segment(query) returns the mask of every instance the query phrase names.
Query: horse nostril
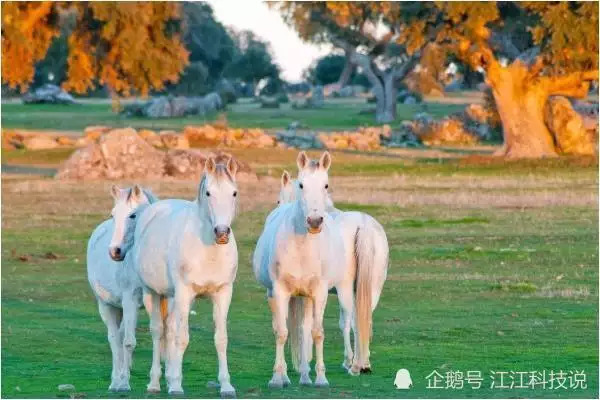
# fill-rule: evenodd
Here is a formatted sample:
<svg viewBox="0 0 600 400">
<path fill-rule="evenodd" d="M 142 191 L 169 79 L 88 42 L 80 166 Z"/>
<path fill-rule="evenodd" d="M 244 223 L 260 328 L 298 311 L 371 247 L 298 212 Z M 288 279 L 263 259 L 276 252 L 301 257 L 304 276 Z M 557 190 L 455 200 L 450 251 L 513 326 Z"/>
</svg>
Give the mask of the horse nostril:
<svg viewBox="0 0 600 400">
<path fill-rule="evenodd" d="M 227 234 L 230 234 L 231 230 L 231 228 L 229 227 L 227 227 Z"/>
<path fill-rule="evenodd" d="M 324 218 L 323 217 L 319 217 L 318 219 L 318 223 L 321 224 L 322 223 Z"/>
<path fill-rule="evenodd" d="M 118 247 L 117 246 L 114 250 L 114 254 L 117 256 L 119 256 L 121 253 L 121 249 Z"/>
<path fill-rule="evenodd" d="M 214 229 L 214 234 L 217 235 L 218 233 L 216 226 Z"/>
</svg>

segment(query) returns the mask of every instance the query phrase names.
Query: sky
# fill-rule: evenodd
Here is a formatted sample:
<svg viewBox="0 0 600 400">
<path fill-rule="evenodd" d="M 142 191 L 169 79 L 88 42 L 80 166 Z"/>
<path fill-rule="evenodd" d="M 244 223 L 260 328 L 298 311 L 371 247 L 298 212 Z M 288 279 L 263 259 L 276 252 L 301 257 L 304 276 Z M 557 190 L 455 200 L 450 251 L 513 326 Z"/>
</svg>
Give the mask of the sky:
<svg viewBox="0 0 600 400">
<path fill-rule="evenodd" d="M 291 82 L 297 82 L 301 80 L 302 72 L 316 59 L 331 52 L 331 46 L 318 46 L 302 42 L 296 32 L 285 24 L 277 11 L 270 10 L 265 3 L 258 0 L 206 0 L 213 8 L 216 19 L 226 26 L 230 26 L 238 30 L 249 30 L 270 43 L 276 63 L 280 66 L 283 78 Z"/>
</svg>

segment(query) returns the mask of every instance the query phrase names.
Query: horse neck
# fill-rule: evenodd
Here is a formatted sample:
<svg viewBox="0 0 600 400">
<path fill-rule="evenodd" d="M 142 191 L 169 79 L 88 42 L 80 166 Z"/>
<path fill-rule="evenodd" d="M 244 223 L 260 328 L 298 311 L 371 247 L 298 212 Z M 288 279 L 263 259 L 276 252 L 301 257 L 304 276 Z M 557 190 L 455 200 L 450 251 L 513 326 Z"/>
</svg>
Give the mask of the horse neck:
<svg viewBox="0 0 600 400">
<path fill-rule="evenodd" d="M 194 222 L 197 226 L 197 231 L 202 238 L 211 239 L 211 241 L 213 236 L 211 223 L 210 214 L 206 201 L 201 201 L 201 197 L 200 194 L 196 200 L 196 212 L 193 213 L 194 217 Z"/>
<path fill-rule="evenodd" d="M 293 202 L 289 212 L 290 212 L 292 216 L 291 220 L 294 228 L 294 231 L 298 233 L 302 232 L 303 233 L 307 233 L 306 225 L 305 225 L 304 221 L 306 218 L 304 215 L 301 204 L 298 199 Z"/>
</svg>

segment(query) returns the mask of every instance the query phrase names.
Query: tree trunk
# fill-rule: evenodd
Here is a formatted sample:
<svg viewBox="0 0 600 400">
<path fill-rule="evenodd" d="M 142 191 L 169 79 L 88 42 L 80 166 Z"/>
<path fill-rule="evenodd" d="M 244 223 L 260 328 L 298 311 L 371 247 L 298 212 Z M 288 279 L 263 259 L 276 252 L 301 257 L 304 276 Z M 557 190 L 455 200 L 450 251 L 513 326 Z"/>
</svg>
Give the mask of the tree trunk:
<svg viewBox="0 0 600 400">
<path fill-rule="evenodd" d="M 376 122 L 381 123 L 386 123 L 393 122 L 396 117 L 396 107 L 397 103 L 396 88 L 394 74 L 389 72 L 384 76 L 383 83 L 383 89 L 380 93 L 381 99 L 377 98 Z"/>
<path fill-rule="evenodd" d="M 340 89 L 347 85 L 352 75 L 352 74 L 354 67 L 353 63 L 351 61 L 349 56 L 346 57 L 346 62 L 343 70 L 338 80 L 337 84 L 337 86 L 338 84 Z"/>
<path fill-rule="evenodd" d="M 557 155 L 553 137 L 546 125 L 544 119 L 545 105 L 549 97 L 547 92 L 541 87 L 534 85 L 530 85 L 526 82 L 527 74 L 524 65 L 511 66 L 511 67 L 500 69 L 498 78 L 490 83 L 493 95 L 502 124 L 503 129 L 504 147 L 496 154 L 511 158 L 530 158 L 553 157 Z"/>
</svg>

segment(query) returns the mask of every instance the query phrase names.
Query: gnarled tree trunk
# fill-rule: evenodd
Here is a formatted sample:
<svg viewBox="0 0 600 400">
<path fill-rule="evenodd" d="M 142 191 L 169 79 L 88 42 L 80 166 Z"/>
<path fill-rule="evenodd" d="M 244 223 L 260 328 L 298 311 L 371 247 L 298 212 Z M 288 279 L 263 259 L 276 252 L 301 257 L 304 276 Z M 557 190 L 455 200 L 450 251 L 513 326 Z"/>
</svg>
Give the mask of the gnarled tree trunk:
<svg viewBox="0 0 600 400">
<path fill-rule="evenodd" d="M 503 147 L 495 154 L 511 158 L 532 158 L 555 157 L 560 150 L 553 135 L 548 128 L 545 121 L 545 108 L 550 96 L 560 94 L 572 97 L 579 97 L 585 95 L 589 86 L 586 80 L 592 79 L 592 73 L 577 73 L 566 76 L 539 76 L 539 66 L 529 66 L 519 59 L 508 66 L 503 67 L 496 63 L 488 71 L 487 82 L 490 86 L 502 124 L 504 143 Z"/>
<path fill-rule="evenodd" d="M 544 121 L 544 109 L 548 96 L 543 90 L 534 86 L 530 87 L 526 81 L 526 66 L 518 66 L 518 68 L 505 68 L 500 71 L 501 78 L 491 84 L 492 92 L 503 127 L 504 146 L 498 154 L 511 158 L 535 158 L 556 156 L 556 152 L 553 138 Z"/>
<path fill-rule="evenodd" d="M 374 64 L 369 56 L 361 54 L 355 53 L 351 59 L 353 63 L 360 66 L 371 84 L 373 93 L 376 98 L 376 123 L 388 123 L 394 121 L 396 117 L 397 94 L 397 90 L 396 84 L 404 78 L 411 71 L 418 60 L 420 55 L 419 53 L 415 53 L 406 61 L 402 64 L 391 68 L 386 71 L 382 71 Z"/>
</svg>

